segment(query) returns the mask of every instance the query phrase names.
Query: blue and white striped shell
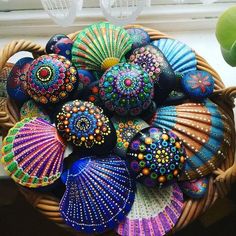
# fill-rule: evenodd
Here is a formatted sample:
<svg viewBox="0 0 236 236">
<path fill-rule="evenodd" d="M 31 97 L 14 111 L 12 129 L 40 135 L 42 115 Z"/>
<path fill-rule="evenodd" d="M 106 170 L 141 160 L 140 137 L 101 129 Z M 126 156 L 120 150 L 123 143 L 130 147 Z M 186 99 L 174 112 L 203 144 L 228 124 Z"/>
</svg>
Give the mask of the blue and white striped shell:
<svg viewBox="0 0 236 236">
<path fill-rule="evenodd" d="M 163 38 L 163 39 L 156 40 L 152 42 L 152 44 L 160 49 L 167 59 L 172 68 L 175 72 L 178 72 L 184 74 L 190 71 L 198 69 L 197 68 L 197 61 L 195 52 L 187 45 L 177 40 L 173 39 L 167 39 Z"/>
<path fill-rule="evenodd" d="M 227 150 L 231 142 L 230 138 L 229 121 L 220 108 L 208 99 L 205 103 L 187 103 L 176 106 L 168 106 L 159 108 L 150 122 L 150 125 L 171 130 L 182 140 L 186 150 L 187 156 L 185 168 L 181 177 L 182 180 L 190 180 L 202 177 L 210 173 L 218 167 L 221 161 L 227 154 Z"/>
</svg>

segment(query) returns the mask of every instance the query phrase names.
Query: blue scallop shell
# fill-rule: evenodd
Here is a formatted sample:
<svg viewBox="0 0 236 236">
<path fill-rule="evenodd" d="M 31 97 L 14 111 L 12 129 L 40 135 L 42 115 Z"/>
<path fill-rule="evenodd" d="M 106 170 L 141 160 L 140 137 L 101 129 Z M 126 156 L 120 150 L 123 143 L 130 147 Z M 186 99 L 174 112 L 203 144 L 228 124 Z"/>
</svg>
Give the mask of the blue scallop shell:
<svg viewBox="0 0 236 236">
<path fill-rule="evenodd" d="M 69 170 L 62 174 L 62 179 L 66 186 L 66 190 L 60 203 L 60 211 L 62 216 L 66 223 L 78 231 L 88 233 L 103 232 L 114 227 L 123 220 L 130 210 L 134 201 L 135 186 L 126 165 L 125 161 L 118 157 L 110 155 L 111 156 L 98 158 L 86 157 L 75 162 Z"/>
<path fill-rule="evenodd" d="M 176 72 L 183 73 L 183 74 L 193 70 L 197 70 L 197 61 L 195 52 L 188 46 L 185 44 L 177 40 L 173 39 L 160 39 L 152 42 L 152 45 L 157 46 L 162 52 L 168 60 L 169 64 L 171 65 L 173 70 Z"/>
<path fill-rule="evenodd" d="M 168 106 L 159 108 L 156 112 L 149 124 L 155 127 L 159 127 L 171 130 L 182 140 L 186 150 L 187 156 L 185 168 L 181 177 L 182 180 L 191 180 L 202 177 L 210 173 L 218 167 L 220 163 L 227 154 L 227 151 L 231 142 L 229 124 L 229 120 L 218 106 L 209 100 L 207 100 L 203 103 L 186 103 L 176 106 Z"/>
</svg>

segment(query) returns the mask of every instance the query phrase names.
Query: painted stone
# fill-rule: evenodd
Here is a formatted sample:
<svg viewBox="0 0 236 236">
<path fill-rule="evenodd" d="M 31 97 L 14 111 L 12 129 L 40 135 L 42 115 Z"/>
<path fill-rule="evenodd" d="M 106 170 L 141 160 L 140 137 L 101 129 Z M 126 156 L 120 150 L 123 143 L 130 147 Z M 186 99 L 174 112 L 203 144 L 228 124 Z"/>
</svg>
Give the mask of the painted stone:
<svg viewBox="0 0 236 236">
<path fill-rule="evenodd" d="M 108 153 L 115 147 L 117 138 L 115 130 L 112 124 L 109 120 L 108 117 L 103 114 L 103 110 L 99 107 L 95 106 L 93 103 L 85 101 L 76 100 L 67 103 L 63 105 L 61 111 L 57 114 L 56 119 L 56 126 L 58 130 L 64 139 L 69 142 L 76 146 L 77 150 L 81 153 L 89 154 Z"/>
<path fill-rule="evenodd" d="M 49 40 L 46 45 L 45 50 L 47 54 L 50 54 L 54 53 L 54 49 L 55 45 L 60 39 L 65 38 L 69 38 L 64 34 L 56 34 L 52 36 Z"/>
<path fill-rule="evenodd" d="M 73 45 L 73 41 L 69 38 L 62 38 L 54 45 L 53 49 L 53 53 L 66 57 L 69 60 L 71 60 L 72 56 L 71 54 L 71 50 Z"/>
<path fill-rule="evenodd" d="M 203 100 L 208 97 L 213 93 L 214 87 L 214 80 L 211 74 L 205 71 L 201 71 L 197 70 L 196 71 L 192 71 L 185 74 L 181 80 L 181 84 L 184 91 L 190 97 L 196 100 L 200 100 L 199 101 Z"/>
<path fill-rule="evenodd" d="M 184 194 L 191 198 L 198 199 L 204 197 L 207 192 L 209 180 L 208 176 L 203 178 L 190 181 L 187 181 L 179 182 L 179 185 Z"/>
<path fill-rule="evenodd" d="M 28 93 L 35 101 L 45 105 L 57 104 L 58 103 L 69 100 L 72 93 L 78 86 L 77 73 L 76 69 L 69 60 L 64 57 L 54 54 L 49 55 L 44 55 L 34 60 L 29 68 L 27 76 L 27 89 Z"/>
<path fill-rule="evenodd" d="M 116 130 L 117 140 L 117 142 L 114 152 L 121 157 L 126 157 L 126 153 L 130 142 L 135 135 L 140 131 L 145 128 L 149 127 L 149 125 L 143 120 L 138 118 L 128 117 L 118 117 L 116 116 L 111 119 Z"/>
<path fill-rule="evenodd" d="M 127 159 L 129 163 L 130 168 L 134 173 L 136 180 L 149 187 L 162 187 L 171 183 L 179 178 L 180 174 L 185 162 L 186 155 L 185 150 L 181 142 L 177 136 L 172 132 L 164 129 L 151 127 L 144 129 L 135 135 L 129 145 L 127 153 Z"/>
<path fill-rule="evenodd" d="M 92 83 L 98 80 L 96 78 L 91 71 L 81 69 L 77 71 L 78 75 L 78 80 L 82 82 L 84 86 L 84 87 L 88 86 Z"/>
<path fill-rule="evenodd" d="M 15 100 L 19 103 L 22 103 L 28 100 L 29 98 L 29 96 L 27 92 L 27 73 L 33 60 L 33 58 L 27 57 L 23 58 L 22 58 L 16 62 L 11 71 L 7 79 L 7 92 L 10 98 L 14 99 Z"/>
<path fill-rule="evenodd" d="M 99 82 L 100 91 L 99 92 L 104 105 L 108 110 L 113 111 L 117 114 L 122 116 L 127 115 L 135 116 L 140 114 L 140 113 L 148 108 L 152 100 L 153 96 L 153 83 L 146 72 L 138 65 L 134 65 L 127 63 L 122 63 L 112 67 L 106 71 L 102 77 Z"/>
</svg>

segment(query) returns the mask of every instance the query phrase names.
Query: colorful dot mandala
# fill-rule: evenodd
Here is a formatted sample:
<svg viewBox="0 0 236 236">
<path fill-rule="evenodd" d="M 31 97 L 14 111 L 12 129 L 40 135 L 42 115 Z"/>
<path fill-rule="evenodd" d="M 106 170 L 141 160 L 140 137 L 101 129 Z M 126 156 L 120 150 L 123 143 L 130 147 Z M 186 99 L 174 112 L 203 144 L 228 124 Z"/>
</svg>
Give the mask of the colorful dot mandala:
<svg viewBox="0 0 236 236">
<path fill-rule="evenodd" d="M 27 90 L 29 95 L 37 102 L 44 104 L 55 104 L 66 100 L 72 92 L 78 85 L 76 68 L 73 66 L 71 62 L 64 57 L 57 55 L 52 54 L 50 55 L 44 55 L 36 59 L 32 62 L 27 75 Z"/>
<path fill-rule="evenodd" d="M 106 152 L 114 148 L 116 141 L 116 137 L 114 128 L 107 117 L 103 114 L 103 110 L 99 107 L 90 102 L 75 100 L 76 101 L 69 102 L 64 105 L 61 110 L 57 115 L 56 124 L 57 129 L 66 140 L 72 143 L 82 150 L 93 149 L 94 152 L 100 145 L 103 149 L 106 144 Z"/>
<path fill-rule="evenodd" d="M 149 45 L 135 49 L 129 59 L 130 63 L 136 64 L 140 66 L 148 73 L 150 77 L 154 82 L 155 84 L 158 83 L 160 74 L 164 71 L 168 74 L 168 73 L 172 73 L 172 71 L 169 72 L 168 65 L 165 58 L 164 57 L 160 50 L 159 51 L 156 47 Z"/>
<path fill-rule="evenodd" d="M 160 186 L 160 187 L 176 178 L 178 178 L 181 171 L 185 162 L 186 155 L 185 150 L 181 142 L 177 136 L 173 133 L 164 129 L 152 128 L 146 128 L 138 133 L 132 140 L 130 144 L 127 152 L 127 156 L 131 170 L 135 173 L 137 181 L 142 183 L 147 186 L 151 187 Z"/>
<path fill-rule="evenodd" d="M 117 142 L 116 146 L 114 150 L 115 153 L 122 157 L 126 157 L 126 152 L 128 148 L 130 142 L 135 135 L 141 130 L 150 126 L 143 120 L 138 118 L 129 118 L 113 117 L 112 120 L 114 126 L 116 130 L 117 138 Z"/>
<path fill-rule="evenodd" d="M 146 110 L 149 106 L 153 97 L 153 93 L 154 91 L 152 82 L 148 75 L 140 66 L 136 65 L 132 65 L 128 63 L 122 63 L 112 67 L 108 70 L 105 73 L 102 77 L 99 82 L 100 91 L 100 96 L 105 106 L 108 110 L 116 112 L 119 115 L 130 115 L 135 116 L 139 114 L 144 110 Z"/>
</svg>

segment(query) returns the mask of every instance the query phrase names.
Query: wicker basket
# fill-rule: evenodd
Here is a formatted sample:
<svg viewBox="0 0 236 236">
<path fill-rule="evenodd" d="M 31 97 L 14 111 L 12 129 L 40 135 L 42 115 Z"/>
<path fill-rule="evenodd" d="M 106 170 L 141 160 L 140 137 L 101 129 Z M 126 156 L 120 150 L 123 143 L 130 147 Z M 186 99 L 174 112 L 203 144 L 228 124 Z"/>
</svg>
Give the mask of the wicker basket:
<svg viewBox="0 0 236 236">
<path fill-rule="evenodd" d="M 174 232 L 179 230 L 185 227 L 199 216 L 204 213 L 207 209 L 213 205 L 217 198 L 225 196 L 230 190 L 230 186 L 236 179 L 236 163 L 234 163 L 235 145 L 233 145 L 229 151 L 229 155 L 222 164 L 220 168 L 215 171 L 211 176 L 209 183 L 207 195 L 203 199 L 197 200 L 190 199 L 186 201 L 185 200 L 183 213 L 173 231 Z M 235 143 L 235 132 L 234 117 L 232 108 L 234 107 L 234 99 L 236 96 L 236 87 L 226 88 L 225 87 L 221 79 L 217 73 L 201 56 L 197 55 L 197 67 L 198 69 L 207 71 L 213 75 L 215 82 L 214 95 L 210 98 L 223 109 L 229 118 L 230 126 L 232 131 L 231 136 L 232 136 L 233 144 Z M 66 227 L 60 215 L 59 208 L 59 200 L 49 194 L 42 194 L 20 187 L 20 191 L 33 206 L 48 218 L 61 226 Z M 19 51 L 27 51 L 32 52 L 33 56 L 36 57 L 44 53 L 44 48 L 32 42 L 23 40 L 18 40 L 10 43 L 3 48 L 0 52 L 0 71 L 3 69 L 9 58 Z M 8 98 L 0 98 L 0 125 L 3 136 L 6 135 L 7 131 L 19 120 L 19 111 L 13 101 Z M 155 30 L 137 25 L 130 25 L 125 28 L 134 27 L 144 28 L 149 34 L 152 40 L 163 38 L 170 38 L 170 37 L 156 30 Z M 74 40 L 78 32 L 68 35 L 73 40 Z M 77 235 L 82 235 L 77 233 L 73 232 Z M 114 234 L 112 231 L 110 235 Z"/>
</svg>

